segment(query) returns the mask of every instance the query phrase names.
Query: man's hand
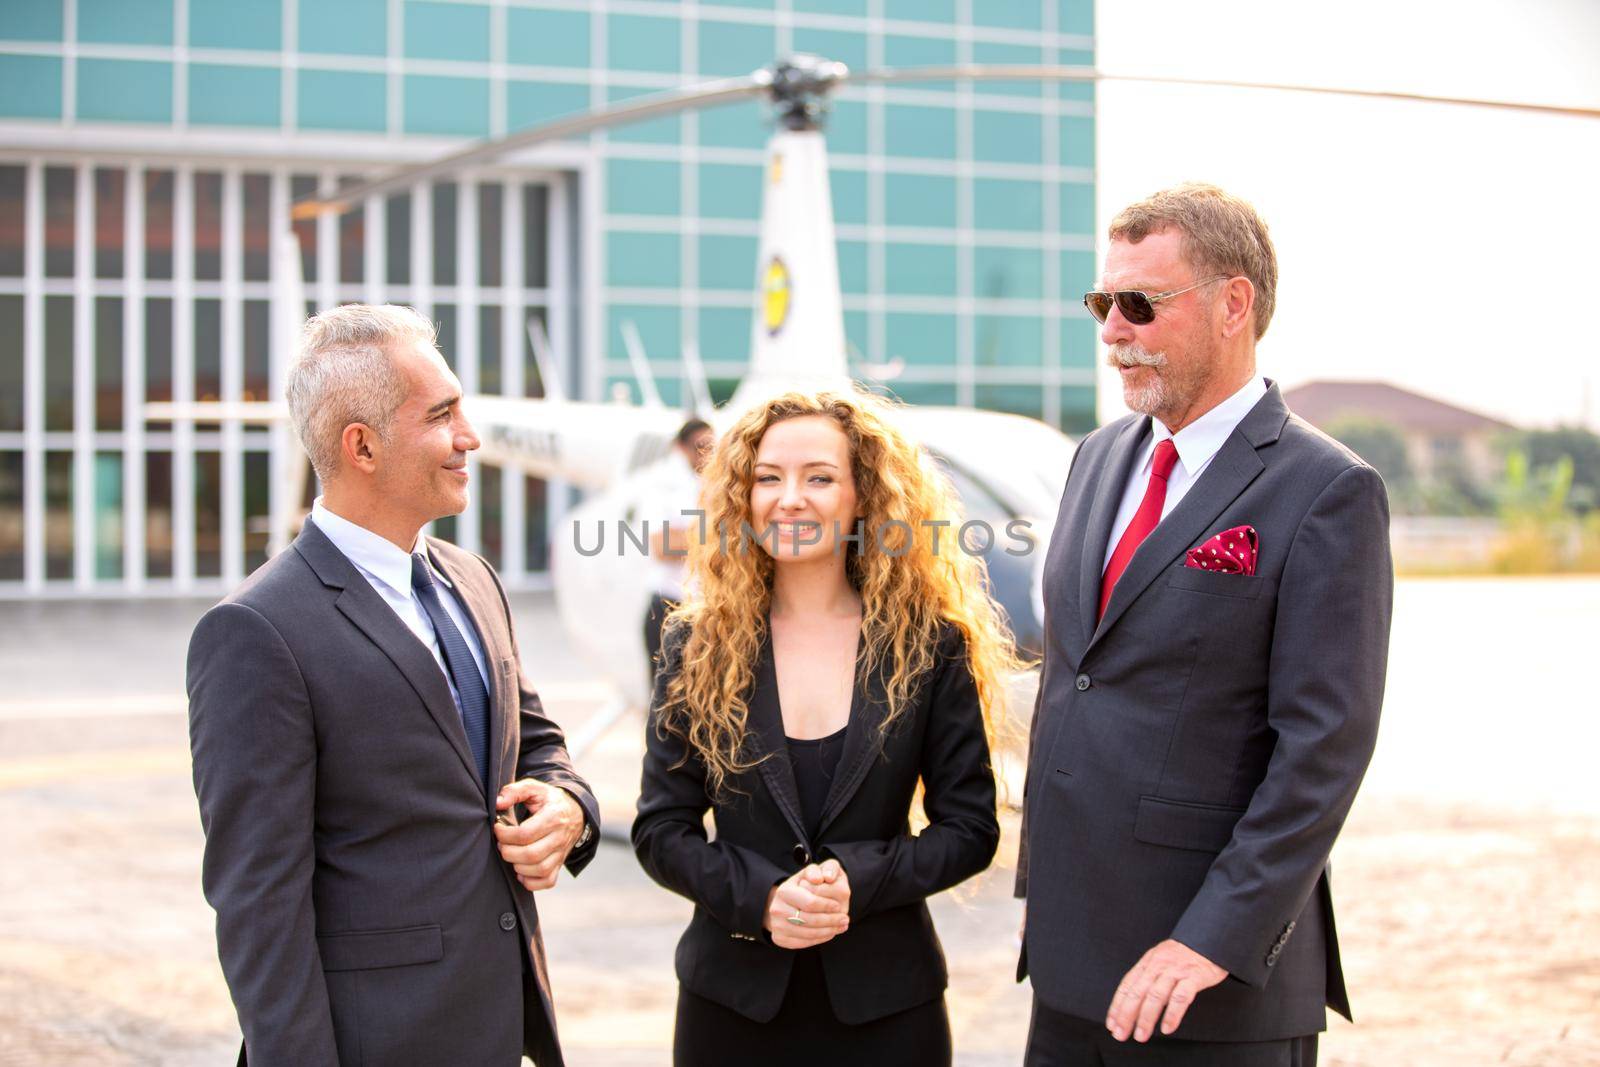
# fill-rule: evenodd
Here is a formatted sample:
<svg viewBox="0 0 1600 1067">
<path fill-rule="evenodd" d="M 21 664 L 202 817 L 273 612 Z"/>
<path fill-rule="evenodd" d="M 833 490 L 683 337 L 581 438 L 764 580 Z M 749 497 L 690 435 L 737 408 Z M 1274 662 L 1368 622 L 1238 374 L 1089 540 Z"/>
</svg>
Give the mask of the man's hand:
<svg viewBox="0 0 1600 1067">
<path fill-rule="evenodd" d="M 847 876 L 836 860 L 830 859 L 819 865 L 809 865 L 770 891 L 763 923 L 777 947 L 796 950 L 821 944 L 848 930 L 850 890 Z M 805 921 L 797 924 L 791 921 L 795 916 Z"/>
<path fill-rule="evenodd" d="M 520 825 L 506 825 L 497 821 L 493 828 L 502 858 L 513 867 L 521 884 L 531 892 L 554 887 L 562 866 L 584 829 L 586 816 L 575 799 L 563 789 L 532 779 L 523 779 L 505 786 L 499 793 L 496 803 L 497 810 L 508 811 L 519 803 L 529 810 L 529 819 Z"/>
<path fill-rule="evenodd" d="M 1174 1033 L 1197 994 L 1220 983 L 1227 975 L 1227 971 L 1176 940 L 1168 939 L 1149 950 L 1123 978 L 1113 998 L 1106 1025 L 1117 1041 L 1125 1041 L 1130 1033 L 1137 1042 L 1145 1042 L 1150 1038 L 1158 1021 L 1165 1036 Z"/>
</svg>

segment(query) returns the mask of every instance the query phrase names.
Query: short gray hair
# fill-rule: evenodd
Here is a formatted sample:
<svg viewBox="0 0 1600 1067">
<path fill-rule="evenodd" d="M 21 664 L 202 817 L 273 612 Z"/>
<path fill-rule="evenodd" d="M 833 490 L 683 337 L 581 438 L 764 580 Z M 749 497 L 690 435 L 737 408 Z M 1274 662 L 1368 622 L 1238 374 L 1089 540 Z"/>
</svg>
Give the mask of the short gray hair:
<svg viewBox="0 0 1600 1067">
<path fill-rule="evenodd" d="M 351 423 L 365 424 L 386 441 L 391 418 L 407 396 L 408 384 L 391 357 L 397 347 L 413 340 L 435 344 L 436 327 L 410 306 L 348 304 L 329 309 L 309 319 L 303 327 L 296 359 L 288 373 L 286 391 L 291 420 L 320 480 L 325 484 L 338 475 L 342 433 Z"/>
<path fill-rule="evenodd" d="M 1218 273 L 1249 278 L 1255 290 L 1254 331 L 1257 341 L 1263 336 L 1274 312 L 1278 271 L 1275 251 L 1265 224 L 1250 203 L 1229 194 L 1215 185 L 1188 182 L 1159 192 L 1122 210 L 1110 223 L 1109 238 L 1137 244 L 1150 234 L 1174 228 L 1182 233 L 1182 256 L 1200 274 Z"/>
</svg>

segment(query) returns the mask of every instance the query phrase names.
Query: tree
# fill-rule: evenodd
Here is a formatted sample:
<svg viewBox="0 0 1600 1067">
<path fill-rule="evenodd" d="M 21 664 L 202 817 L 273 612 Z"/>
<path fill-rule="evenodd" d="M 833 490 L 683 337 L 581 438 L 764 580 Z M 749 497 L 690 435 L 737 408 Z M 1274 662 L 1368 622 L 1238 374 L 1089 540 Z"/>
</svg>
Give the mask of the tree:
<svg viewBox="0 0 1600 1067">
<path fill-rule="evenodd" d="M 1581 514 L 1600 509 L 1600 436 L 1581 427 L 1559 427 L 1555 429 L 1526 431 L 1519 436 L 1515 448 L 1526 455 L 1529 466 L 1536 469 L 1557 467 L 1564 459 L 1571 465 L 1571 487 L 1566 503 L 1571 510 Z"/>
<path fill-rule="evenodd" d="M 1365 416 L 1349 415 L 1337 418 L 1327 426 L 1326 432 L 1349 448 L 1379 472 L 1392 494 L 1411 485 L 1414 480 L 1402 434 L 1394 425 L 1386 421 Z"/>
</svg>

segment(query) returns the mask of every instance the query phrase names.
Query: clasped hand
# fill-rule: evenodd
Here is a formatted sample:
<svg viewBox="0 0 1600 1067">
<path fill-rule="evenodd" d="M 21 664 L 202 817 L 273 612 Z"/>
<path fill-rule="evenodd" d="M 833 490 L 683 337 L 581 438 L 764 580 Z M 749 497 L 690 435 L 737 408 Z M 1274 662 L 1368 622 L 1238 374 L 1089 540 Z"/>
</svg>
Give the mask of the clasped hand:
<svg viewBox="0 0 1600 1067">
<path fill-rule="evenodd" d="M 565 789 L 532 779 L 523 779 L 506 785 L 499 793 L 496 803 L 497 810 L 508 812 L 520 803 L 530 814 L 520 825 L 507 825 L 498 821 L 492 826 L 502 858 L 513 867 L 520 883 L 531 892 L 555 886 L 561 868 L 585 826 L 584 811 Z"/>
<path fill-rule="evenodd" d="M 772 889 L 769 893 L 763 924 L 775 946 L 786 949 L 797 950 L 823 944 L 847 930 L 849 925 L 850 885 L 846 874 L 837 860 L 829 859 L 820 864 L 808 865 Z"/>
</svg>

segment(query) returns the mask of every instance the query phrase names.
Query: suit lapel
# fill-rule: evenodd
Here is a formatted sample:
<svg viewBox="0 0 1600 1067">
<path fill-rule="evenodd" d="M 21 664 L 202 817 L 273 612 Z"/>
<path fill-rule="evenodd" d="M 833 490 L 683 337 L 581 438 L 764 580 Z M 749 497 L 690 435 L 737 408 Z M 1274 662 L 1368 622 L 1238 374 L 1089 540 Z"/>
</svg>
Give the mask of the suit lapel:
<svg viewBox="0 0 1600 1067">
<path fill-rule="evenodd" d="M 475 631 L 484 655 L 484 672 L 488 679 L 489 700 L 490 781 L 497 786 L 507 780 L 502 777 L 509 708 L 505 691 L 506 682 L 498 666 L 502 660 L 512 656 L 511 649 L 502 645 L 500 628 L 489 624 L 503 612 L 498 594 L 489 589 L 479 573 L 473 573 L 442 553 L 435 551 L 429 538 L 429 554 L 434 564 L 449 580 Z"/>
<path fill-rule="evenodd" d="M 842 753 L 825 801 L 817 834 L 819 838 L 852 798 L 870 770 L 880 746 L 880 725 L 887 710 L 884 688 L 881 684 L 881 670 L 866 675 L 862 661 L 866 645 L 863 637 L 858 643 L 854 683 L 852 687 L 852 699 Z"/>
<path fill-rule="evenodd" d="M 1276 442 L 1289 415 L 1276 384 L 1269 384 L 1268 392 L 1231 433 L 1206 469 L 1177 506 L 1153 530 L 1133 556 L 1115 588 L 1104 617 L 1100 621 L 1090 645 L 1099 641 L 1143 591 L 1179 556 L 1204 535 L 1207 528 L 1266 468 L 1257 450 Z"/>
<path fill-rule="evenodd" d="M 1150 419 L 1134 419 L 1122 430 L 1108 452 L 1095 486 L 1095 495 L 1081 543 L 1082 557 L 1080 571 L 1079 608 L 1085 648 L 1095 635 L 1106 551 L 1127 483 L 1132 474 L 1135 462 L 1149 434 Z M 1127 583 L 1125 577 L 1119 585 Z"/>
<path fill-rule="evenodd" d="M 751 755 L 759 761 L 759 770 L 785 819 L 800 841 L 810 841 L 810 836 L 805 827 L 798 791 L 788 753 L 786 736 L 781 713 L 769 623 L 756 667 L 749 712 L 749 729 L 760 749 Z"/>
<path fill-rule="evenodd" d="M 449 686 L 430 650 L 426 648 L 332 542 L 317 528 L 314 521 L 307 521 L 294 545 L 326 586 L 340 590 L 334 605 L 387 656 L 415 690 L 422 703 L 460 759 L 463 769 L 472 781 L 478 782 L 478 775 Z"/>
</svg>

